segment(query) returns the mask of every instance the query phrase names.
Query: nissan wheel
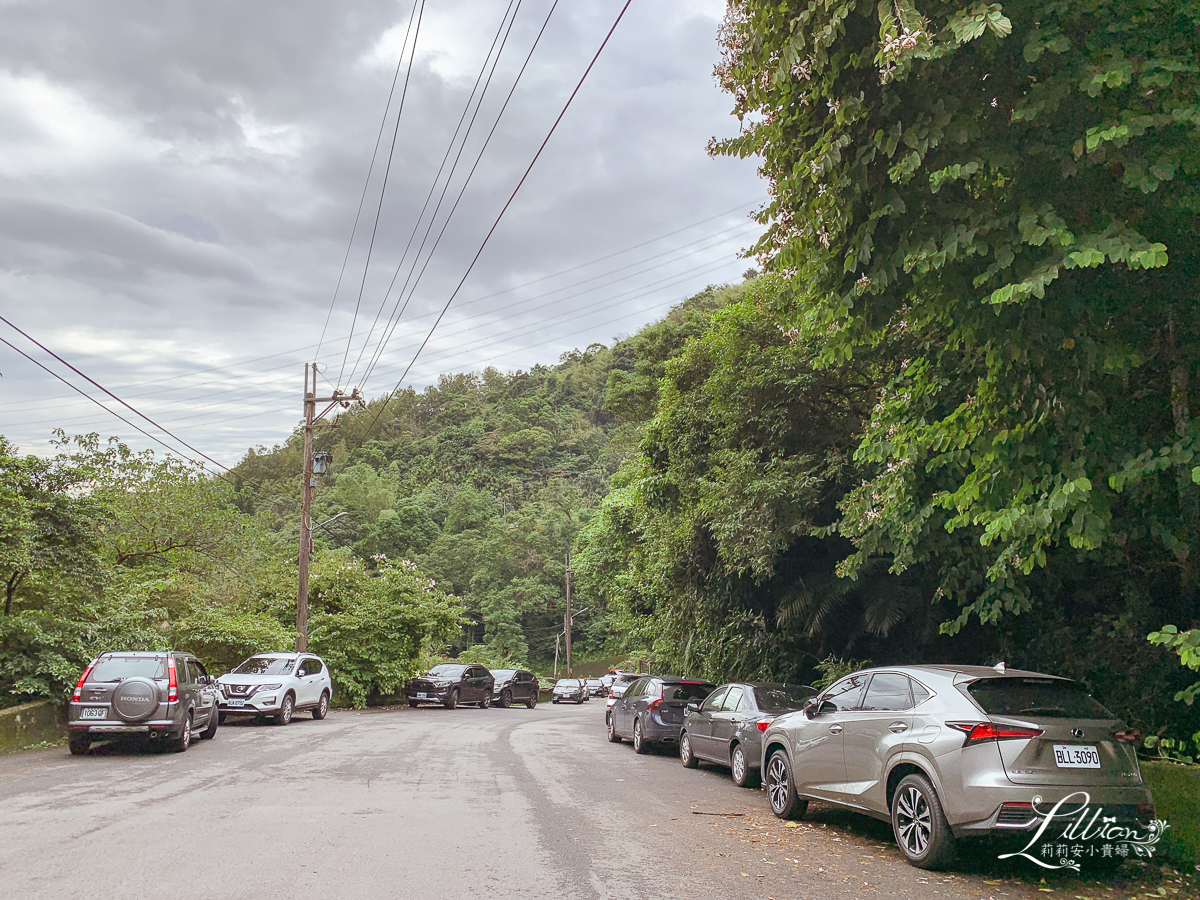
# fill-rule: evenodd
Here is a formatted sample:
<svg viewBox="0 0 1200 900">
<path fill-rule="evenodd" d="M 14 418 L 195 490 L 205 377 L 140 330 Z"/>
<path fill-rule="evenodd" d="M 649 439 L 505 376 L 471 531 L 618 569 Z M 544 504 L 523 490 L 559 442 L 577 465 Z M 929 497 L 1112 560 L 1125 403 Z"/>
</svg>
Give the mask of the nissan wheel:
<svg viewBox="0 0 1200 900">
<path fill-rule="evenodd" d="M 317 706 L 312 709 L 311 713 L 314 720 L 321 720 L 325 718 L 328 711 L 329 701 L 329 697 L 328 693 L 323 691 Z"/>
<path fill-rule="evenodd" d="M 286 726 L 291 722 L 294 711 L 294 696 L 289 692 L 284 697 L 280 707 L 273 717 L 274 724 L 280 726 Z"/>
<path fill-rule="evenodd" d="M 776 750 L 767 761 L 766 788 L 772 812 L 776 817 L 784 819 L 799 819 L 807 812 L 808 800 L 797 795 L 786 754 L 783 750 Z"/>
<path fill-rule="evenodd" d="M 912 774 L 903 778 L 897 787 L 893 798 L 891 816 L 894 834 L 899 847 L 908 862 L 918 868 L 934 870 L 944 868 L 954 857 L 954 840 L 937 794 L 929 780 L 922 775 Z"/>
</svg>

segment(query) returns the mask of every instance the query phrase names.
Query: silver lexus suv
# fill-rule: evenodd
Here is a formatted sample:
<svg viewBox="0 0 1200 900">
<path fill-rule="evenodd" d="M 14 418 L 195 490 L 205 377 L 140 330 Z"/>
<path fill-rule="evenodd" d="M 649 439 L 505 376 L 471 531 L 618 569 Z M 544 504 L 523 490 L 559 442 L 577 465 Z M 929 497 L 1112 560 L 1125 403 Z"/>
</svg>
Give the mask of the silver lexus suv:
<svg viewBox="0 0 1200 900">
<path fill-rule="evenodd" d="M 762 770 L 772 812 L 782 818 L 800 818 L 812 798 L 841 805 L 892 823 L 898 845 L 910 863 L 921 868 L 940 868 L 951 862 L 957 838 L 1035 832 L 1059 800 L 1103 810 L 1104 819 L 1131 825 L 1153 818 L 1153 800 L 1140 775 L 1132 732 L 1074 681 L 1028 671 L 1005 670 L 1003 662 L 994 668 L 940 665 L 875 668 L 846 676 L 806 703 L 802 710 L 776 718 L 763 736 Z"/>
<path fill-rule="evenodd" d="M 86 754 L 95 740 L 127 735 L 145 735 L 177 752 L 187 751 L 195 732 L 207 739 L 214 737 L 218 726 L 218 692 L 215 680 L 195 656 L 181 652 L 107 652 L 101 654 L 86 668 L 73 691 L 68 713 L 69 752 L 76 755 Z"/>
</svg>

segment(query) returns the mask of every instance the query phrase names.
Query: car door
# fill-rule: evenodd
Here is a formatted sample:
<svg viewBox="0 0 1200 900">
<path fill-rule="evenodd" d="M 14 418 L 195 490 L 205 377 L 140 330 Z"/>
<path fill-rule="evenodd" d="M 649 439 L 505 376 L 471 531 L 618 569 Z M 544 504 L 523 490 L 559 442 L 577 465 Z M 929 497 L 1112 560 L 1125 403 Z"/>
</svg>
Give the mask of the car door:
<svg viewBox="0 0 1200 900">
<path fill-rule="evenodd" d="M 525 671 L 518 671 L 514 694 L 514 698 L 522 702 L 528 702 L 534 693 L 533 685 L 534 683 L 534 677 L 532 673 Z"/>
<path fill-rule="evenodd" d="M 643 678 L 632 683 L 624 694 L 614 706 L 614 721 L 617 732 L 623 736 L 631 736 L 632 732 L 633 713 L 639 696 L 645 688 L 649 679 Z"/>
<path fill-rule="evenodd" d="M 297 669 L 296 704 L 300 706 L 315 705 L 319 699 L 321 687 L 320 672 L 322 667 L 319 661 L 311 657 L 307 657 L 302 659 Z"/>
<path fill-rule="evenodd" d="M 209 684 L 210 678 L 204 666 L 197 659 L 189 659 L 188 664 L 192 679 L 197 685 L 196 713 L 194 721 L 197 725 L 208 723 L 217 712 L 218 705 L 216 683 Z"/>
<path fill-rule="evenodd" d="M 848 713 L 844 719 L 843 744 L 847 773 L 842 792 L 844 802 L 883 813 L 887 807 L 884 774 L 887 762 L 893 754 L 900 751 L 907 740 L 913 717 L 913 696 L 909 678 L 901 673 L 875 672 L 857 709 Z"/>
<path fill-rule="evenodd" d="M 799 792 L 818 797 L 839 797 L 846 778 L 843 736 L 845 721 L 851 710 L 856 708 L 869 678 L 868 674 L 856 673 L 842 678 L 823 693 L 814 703 L 810 711 L 789 717 L 785 730 L 791 743 L 794 781 Z"/>
<path fill-rule="evenodd" d="M 729 690 L 729 685 L 722 685 L 702 701 L 698 712 L 691 712 L 686 716 L 687 728 L 691 743 L 693 754 L 699 758 L 713 760 L 712 740 L 713 730 L 713 716 L 720 711 L 722 702 Z"/>
<path fill-rule="evenodd" d="M 744 717 L 745 687 L 738 685 L 732 685 L 722 702 L 721 708 L 712 715 L 712 730 L 711 751 L 713 760 L 719 763 L 728 765 L 730 761 L 730 745 L 738 725 Z"/>
<path fill-rule="evenodd" d="M 468 671 L 470 678 L 471 702 L 479 702 L 485 699 L 485 693 L 490 694 L 486 689 L 486 679 L 488 674 L 488 670 L 480 666 L 471 666 Z"/>
</svg>

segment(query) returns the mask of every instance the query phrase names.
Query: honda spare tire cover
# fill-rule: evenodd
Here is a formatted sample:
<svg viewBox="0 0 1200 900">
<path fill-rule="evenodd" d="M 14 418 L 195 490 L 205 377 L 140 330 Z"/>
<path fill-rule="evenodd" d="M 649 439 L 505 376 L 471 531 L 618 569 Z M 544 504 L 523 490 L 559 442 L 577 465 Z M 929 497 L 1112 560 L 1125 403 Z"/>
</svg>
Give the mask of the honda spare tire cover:
<svg viewBox="0 0 1200 900">
<path fill-rule="evenodd" d="M 113 692 L 111 704 L 112 708 L 123 721 L 136 722 L 149 718 L 159 706 L 159 687 L 154 680 L 144 677 L 130 677 L 121 682 Z"/>
</svg>

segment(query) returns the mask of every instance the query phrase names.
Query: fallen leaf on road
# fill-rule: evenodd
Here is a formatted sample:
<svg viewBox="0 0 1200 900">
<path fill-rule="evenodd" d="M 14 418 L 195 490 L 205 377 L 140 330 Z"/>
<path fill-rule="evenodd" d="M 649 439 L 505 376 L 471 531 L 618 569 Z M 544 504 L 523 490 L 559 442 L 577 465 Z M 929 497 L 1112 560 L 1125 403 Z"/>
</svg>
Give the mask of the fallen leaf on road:
<svg viewBox="0 0 1200 900">
<path fill-rule="evenodd" d="M 795 828 L 800 827 L 798 822 L 787 822 L 784 827 L 791 828 Z"/>
</svg>

